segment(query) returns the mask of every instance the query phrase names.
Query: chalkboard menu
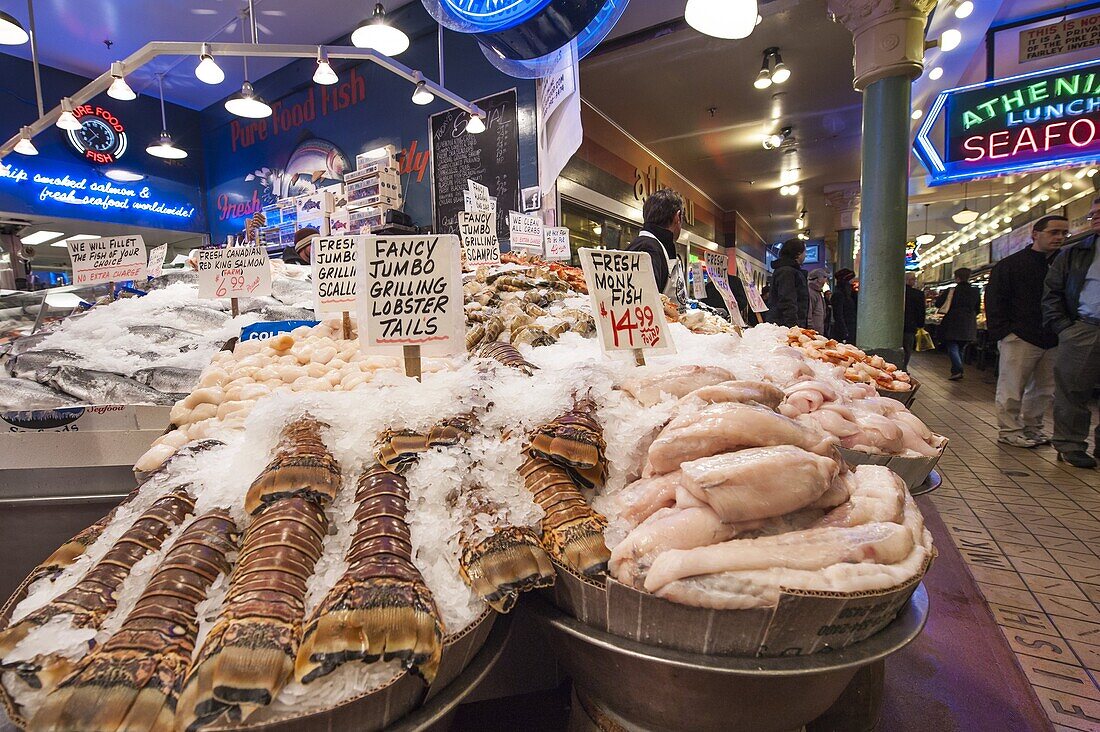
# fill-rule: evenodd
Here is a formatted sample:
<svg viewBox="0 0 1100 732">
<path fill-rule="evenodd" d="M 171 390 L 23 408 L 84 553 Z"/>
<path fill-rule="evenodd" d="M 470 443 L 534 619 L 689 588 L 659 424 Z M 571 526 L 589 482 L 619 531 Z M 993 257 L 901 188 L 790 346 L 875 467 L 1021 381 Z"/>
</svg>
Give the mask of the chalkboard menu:
<svg viewBox="0 0 1100 732">
<path fill-rule="evenodd" d="M 519 137 L 517 91 L 512 89 L 474 102 L 486 113 L 486 131 L 476 135 L 465 132 L 469 115 L 463 110 L 456 108 L 432 115 L 429 121 L 429 138 L 431 145 L 434 221 L 436 233 L 459 233 L 458 213 L 464 209 L 463 191 L 467 190 L 467 180 L 473 180 L 486 186 L 497 203 L 497 237 L 506 241 L 509 236 L 507 211 L 520 209 Z"/>
</svg>

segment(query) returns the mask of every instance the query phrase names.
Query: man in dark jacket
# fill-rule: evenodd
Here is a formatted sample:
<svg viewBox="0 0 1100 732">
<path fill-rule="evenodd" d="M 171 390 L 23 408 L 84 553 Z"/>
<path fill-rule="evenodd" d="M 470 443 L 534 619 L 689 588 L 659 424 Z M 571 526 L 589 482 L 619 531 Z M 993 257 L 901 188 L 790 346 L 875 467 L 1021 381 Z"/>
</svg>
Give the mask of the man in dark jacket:
<svg viewBox="0 0 1100 732">
<path fill-rule="evenodd" d="M 641 234 L 630 243 L 626 251 L 642 251 L 650 254 L 658 291 L 666 294 L 670 276 L 670 260 L 677 258 L 675 244 L 682 232 L 682 219 L 683 199 L 671 189 L 662 189 L 648 196 L 643 205 L 643 216 L 644 222 Z"/>
<path fill-rule="evenodd" d="M 768 306 L 769 322 L 788 327 L 798 326 L 804 328 L 808 327 L 809 295 L 807 272 L 800 267 L 806 256 L 805 244 L 800 239 L 789 239 L 781 245 L 780 254 L 773 264 L 773 272 Z"/>
<path fill-rule="evenodd" d="M 1100 259 L 1097 241 L 1100 230 L 1100 196 L 1092 202 L 1089 217 L 1091 231 L 1087 236 L 1067 244 L 1053 261 L 1047 274 L 1042 303 L 1043 323 L 1057 334 L 1059 343 L 1055 366 L 1054 446 L 1058 451 L 1058 459 L 1079 468 L 1095 468 L 1098 462 L 1087 454 L 1087 439 L 1091 421 L 1089 402 L 1093 392 L 1100 380 Z M 1100 427 L 1094 437 L 1100 446 Z M 1100 447 L 1095 447 L 1094 455 L 1100 454 Z"/>
<path fill-rule="evenodd" d="M 943 314 L 937 333 L 950 358 L 951 366 L 949 380 L 959 380 L 963 378 L 963 353 L 967 344 L 977 339 L 977 315 L 981 308 L 981 294 L 978 289 L 968 282 L 972 273 L 969 268 L 959 268 L 954 274 L 956 285 L 943 291 L 937 299 L 936 304 Z"/>
<path fill-rule="evenodd" d="M 1051 329 L 1043 325 L 1041 307 L 1044 283 L 1050 262 L 1064 243 L 1068 232 L 1068 218 L 1051 214 L 1036 221 L 1032 229 L 1032 245 L 1001 260 L 993 269 L 985 294 L 988 333 L 990 338 L 998 343 L 999 363 L 996 402 L 1000 433 L 998 441 L 1015 447 L 1029 448 L 1050 442 L 1050 438 L 1042 432 L 1043 417 L 1054 399 L 1054 367 L 1058 338 Z"/>
<path fill-rule="evenodd" d="M 916 335 L 917 330 L 924 327 L 926 323 L 925 297 L 923 292 L 916 288 L 917 276 L 911 272 L 906 274 L 904 309 L 903 341 L 904 357 L 902 369 L 907 371 L 911 355 L 915 349 Z"/>
<path fill-rule="evenodd" d="M 831 298 L 832 314 L 832 326 L 829 336 L 835 340 L 854 344 L 856 340 L 857 306 L 856 295 L 853 285 L 855 274 L 853 270 L 844 268 L 837 271 L 835 275 L 836 287 Z"/>
</svg>

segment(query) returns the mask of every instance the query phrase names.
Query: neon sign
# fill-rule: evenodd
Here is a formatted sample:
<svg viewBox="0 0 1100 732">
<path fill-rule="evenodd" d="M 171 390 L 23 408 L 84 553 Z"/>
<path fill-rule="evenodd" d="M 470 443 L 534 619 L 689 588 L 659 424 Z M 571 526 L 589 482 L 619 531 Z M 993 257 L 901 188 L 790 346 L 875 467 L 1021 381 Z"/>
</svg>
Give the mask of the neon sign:
<svg viewBox="0 0 1100 732">
<path fill-rule="evenodd" d="M 1030 172 L 1092 162 L 1100 158 L 1100 61 L 1083 63 L 945 91 L 937 97 L 917 135 L 915 151 L 930 174 L 930 183 L 934 185 L 1019 172 Z M 937 124 L 943 124 L 945 142 L 941 151 L 931 142 L 930 133 Z"/>
<path fill-rule="evenodd" d="M 95 164 L 110 164 L 115 162 L 125 154 L 128 144 L 125 127 L 113 113 L 102 106 L 86 104 L 75 108 L 73 114 L 81 124 L 81 129 L 67 131 L 67 137 L 70 144 L 82 157 Z"/>
</svg>

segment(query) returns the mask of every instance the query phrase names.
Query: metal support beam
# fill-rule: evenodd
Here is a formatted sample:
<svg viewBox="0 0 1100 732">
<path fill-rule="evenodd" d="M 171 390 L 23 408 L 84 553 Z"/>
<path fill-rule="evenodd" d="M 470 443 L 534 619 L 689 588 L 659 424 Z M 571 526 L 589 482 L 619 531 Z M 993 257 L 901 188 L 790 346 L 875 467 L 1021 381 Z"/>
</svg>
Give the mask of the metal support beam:
<svg viewBox="0 0 1100 732">
<path fill-rule="evenodd" d="M 317 45 L 222 43 L 206 43 L 209 52 L 216 57 L 316 58 Z M 122 61 L 128 74 L 163 56 L 198 56 L 203 50 L 203 42 L 174 42 L 157 41 L 149 43 Z M 348 59 L 372 62 L 415 84 L 418 72 L 376 51 L 345 46 L 326 47 L 330 59 Z M 109 88 L 113 80 L 109 69 L 84 87 L 68 97 L 75 107 L 84 104 Z M 475 116 L 483 116 L 485 112 L 476 105 L 425 77 L 424 84 L 434 95 Z M 62 112 L 60 103 L 28 126 L 32 138 L 55 124 Z M 10 153 L 21 138 L 18 132 L 0 147 L 0 159 Z"/>
</svg>

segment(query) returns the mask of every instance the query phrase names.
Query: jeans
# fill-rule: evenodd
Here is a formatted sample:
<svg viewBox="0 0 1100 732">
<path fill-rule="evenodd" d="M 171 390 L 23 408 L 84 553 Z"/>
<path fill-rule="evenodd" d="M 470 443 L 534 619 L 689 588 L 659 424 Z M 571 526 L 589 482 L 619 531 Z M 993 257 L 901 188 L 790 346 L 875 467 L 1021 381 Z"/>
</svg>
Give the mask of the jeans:
<svg viewBox="0 0 1100 732">
<path fill-rule="evenodd" d="M 1059 333 L 1059 343 L 1055 366 L 1055 384 L 1054 433 L 1053 444 L 1059 452 L 1083 451 L 1087 449 L 1087 439 L 1091 421 L 1090 402 L 1094 388 L 1100 383 L 1100 327 L 1078 321 Z"/>
<path fill-rule="evenodd" d="M 966 341 L 959 341 L 951 340 L 944 343 L 951 362 L 951 374 L 963 374 L 963 366 L 962 351 L 966 344 Z"/>
<path fill-rule="evenodd" d="M 908 367 L 911 356 L 915 350 L 916 336 L 916 332 L 905 332 L 903 335 L 903 344 L 904 358 L 902 368 L 903 371 L 908 371 Z"/>
<path fill-rule="evenodd" d="M 1015 435 L 1023 437 L 1041 432 L 1045 412 L 1052 404 L 1055 390 L 1054 371 L 1057 349 L 1044 349 L 1027 342 L 1013 333 L 998 342 L 999 356 L 999 372 L 996 393 L 996 403 L 1000 433 L 1004 437 Z"/>
</svg>

